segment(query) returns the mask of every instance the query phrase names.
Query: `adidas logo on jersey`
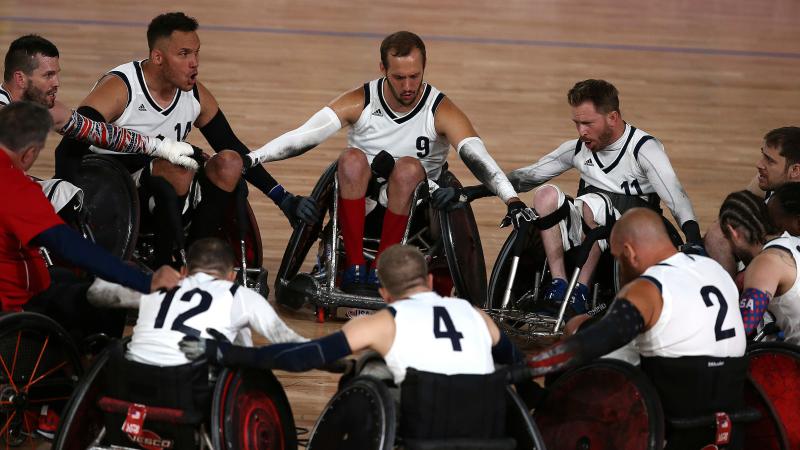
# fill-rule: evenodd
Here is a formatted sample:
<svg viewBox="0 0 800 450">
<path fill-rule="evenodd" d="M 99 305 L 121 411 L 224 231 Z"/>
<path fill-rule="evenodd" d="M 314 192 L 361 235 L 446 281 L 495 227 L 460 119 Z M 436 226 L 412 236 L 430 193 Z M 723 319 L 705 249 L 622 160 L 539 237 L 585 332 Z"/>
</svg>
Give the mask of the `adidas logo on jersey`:
<svg viewBox="0 0 800 450">
<path fill-rule="evenodd" d="M 381 109 L 377 109 L 376 111 L 372 113 L 372 115 L 382 117 L 383 115 L 382 111 Z"/>
<path fill-rule="evenodd" d="M 586 166 L 594 166 L 592 159 L 587 159 L 585 163 Z"/>
<path fill-rule="evenodd" d="M 140 106 L 138 108 L 139 111 L 147 111 L 146 107 L 142 104 L 140 104 Z"/>
</svg>

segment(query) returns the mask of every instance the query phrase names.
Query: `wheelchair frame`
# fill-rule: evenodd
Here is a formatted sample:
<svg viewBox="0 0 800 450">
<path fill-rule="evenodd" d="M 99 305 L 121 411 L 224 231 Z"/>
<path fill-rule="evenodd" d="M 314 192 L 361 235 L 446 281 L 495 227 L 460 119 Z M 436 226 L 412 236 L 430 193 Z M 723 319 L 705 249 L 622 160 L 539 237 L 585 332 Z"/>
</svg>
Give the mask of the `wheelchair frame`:
<svg viewBox="0 0 800 450">
<path fill-rule="evenodd" d="M 327 168 L 313 189 L 311 196 L 316 199 L 323 213 L 327 210 L 331 219 L 323 226 L 322 221 L 312 226 L 302 224 L 295 228 L 287 246 L 275 282 L 276 299 L 280 303 L 295 309 L 307 304 L 315 306 L 317 319 L 321 323 L 339 307 L 378 310 L 387 305 L 380 297 L 344 293 L 338 288 L 337 281 L 341 254 L 338 213 L 338 180 L 336 176 L 337 162 Z M 463 261 L 459 257 L 452 243 L 459 239 L 459 231 L 453 224 L 453 219 L 449 213 L 441 211 L 434 213 L 441 229 L 441 236 L 430 243 L 424 235 L 433 226 L 429 223 L 417 231 L 413 228 L 420 213 L 419 202 L 427 198 L 427 183 L 422 182 L 417 187 L 412 198 L 412 206 L 401 243 L 417 245 L 431 262 L 431 271 L 436 270 L 437 261 L 444 258 L 456 291 L 460 296 L 468 295 L 474 303 L 483 303 L 485 294 L 485 266 L 478 230 L 471 209 L 467 204 L 464 210 L 457 212 L 465 215 L 459 219 L 472 223 L 468 230 L 460 231 L 471 237 L 469 248 L 475 267 L 469 277 L 462 275 Z M 321 242 L 317 264 L 309 274 L 299 271 L 309 251 L 318 238 Z M 441 180 L 460 186 L 459 181 L 445 168 Z M 374 254 L 365 248 L 365 258 L 374 260 Z M 379 240 L 366 238 L 365 243 L 377 244 Z"/>
</svg>

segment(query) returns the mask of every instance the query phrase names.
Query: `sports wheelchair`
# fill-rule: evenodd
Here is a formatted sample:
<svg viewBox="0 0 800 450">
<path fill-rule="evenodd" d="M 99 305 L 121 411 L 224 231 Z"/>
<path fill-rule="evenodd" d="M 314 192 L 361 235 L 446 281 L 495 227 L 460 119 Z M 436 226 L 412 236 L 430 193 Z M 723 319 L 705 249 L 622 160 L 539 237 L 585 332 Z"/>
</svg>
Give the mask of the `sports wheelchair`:
<svg viewBox="0 0 800 450">
<path fill-rule="evenodd" d="M 379 297 L 344 293 L 339 287 L 344 257 L 338 218 L 338 181 L 336 175 L 337 163 L 333 162 L 326 170 L 316 184 L 311 194 L 322 213 L 329 212 L 329 221 L 323 225 L 322 221 L 312 226 L 303 224 L 295 228 L 285 251 L 275 281 L 276 300 L 280 303 L 297 310 L 307 303 L 315 306 L 317 319 L 321 323 L 325 318 L 336 314 L 339 307 L 372 310 L 383 308 L 386 303 Z M 426 255 L 430 271 L 434 276 L 434 289 L 442 295 L 457 295 L 477 304 L 484 303 L 486 288 L 485 263 L 478 229 L 470 205 L 449 212 L 435 211 L 429 207 L 427 183 L 423 182 L 417 186 L 402 243 L 416 246 Z M 373 261 L 378 247 L 383 207 L 379 206 L 367 216 L 364 241 L 365 257 Z M 316 239 L 320 239 L 314 265 L 310 272 L 300 272 L 308 254 Z M 461 186 L 455 175 L 448 171 L 446 164 L 438 181 L 439 186 Z M 353 310 L 347 309 L 348 319 Z"/>
<path fill-rule="evenodd" d="M 542 309 L 543 289 L 552 280 L 539 230 L 531 222 L 526 222 L 517 230 L 513 230 L 503 244 L 491 272 L 484 309 L 507 334 L 538 344 L 549 344 L 561 335 L 567 302 L 562 302 L 560 311 L 555 315 L 535 311 Z M 620 288 L 619 266 L 608 250 L 601 254 L 595 270 L 591 290 L 591 308 L 606 308 Z M 565 252 L 565 267 L 570 277 L 565 298 L 569 298 L 576 285 L 578 277 L 593 245 L 597 240 L 608 239 L 614 220 L 607 224 L 587 232 L 584 243 Z M 622 196 L 605 193 L 610 196 L 616 209 L 621 213 L 633 207 L 646 207 L 661 213 L 660 209 L 651 202 L 639 201 Z M 664 218 L 664 224 L 671 239 L 676 247 L 682 244 L 680 235 L 672 224 Z"/>
<path fill-rule="evenodd" d="M 6 446 L 18 446 L 30 439 L 37 426 L 41 406 L 59 409 L 64 405 L 83 374 L 83 368 L 77 347 L 64 329 L 50 318 L 36 313 L 0 313 L 0 435 Z"/>
<path fill-rule="evenodd" d="M 534 408 L 533 416 L 549 450 L 570 449 L 641 449 L 660 450 L 664 448 L 667 427 L 677 430 L 706 429 L 721 432 L 726 425 L 729 433 L 734 427 L 741 427 L 745 449 L 788 449 L 797 447 L 789 445 L 785 435 L 783 419 L 776 410 L 775 401 L 753 374 L 756 362 L 750 361 L 750 377 L 746 380 L 744 393 L 745 407 L 736 411 L 725 411 L 726 417 L 713 415 L 684 418 L 666 418 L 657 392 L 647 376 L 639 369 L 627 363 L 611 359 L 601 359 L 561 374 L 548 387 L 543 401 Z M 775 377 L 796 376 L 796 368 L 793 374 L 783 373 Z M 790 412 L 797 416 L 796 407 Z M 792 398 L 796 406 L 797 395 Z"/>
<path fill-rule="evenodd" d="M 545 449 L 543 441 L 524 403 L 509 384 L 513 380 L 515 372 L 505 369 L 486 375 L 441 375 L 409 369 L 400 388 L 396 387 L 383 359 L 376 353 L 370 352 L 357 361 L 353 374 L 343 376 L 338 391 L 325 407 L 310 434 L 308 449 L 318 450 L 346 448 L 389 450 L 396 446 L 411 450 L 434 450 L 481 449 L 490 450 L 513 449 Z"/>
<path fill-rule="evenodd" d="M 64 411 L 61 424 L 55 438 L 53 448 L 59 450 L 162 448 L 231 450 L 238 449 L 293 449 L 297 447 L 296 433 L 291 409 L 281 385 L 269 371 L 225 369 L 217 372 L 202 360 L 175 367 L 159 367 L 128 361 L 124 355 L 128 341 L 115 341 L 99 356 L 70 399 Z"/>
<path fill-rule="evenodd" d="M 88 218 L 97 243 L 124 260 L 132 259 L 141 265 L 154 269 L 154 230 L 145 226 L 140 219 L 140 207 L 139 195 L 129 171 L 118 161 L 108 155 L 90 154 L 83 158 L 75 184 L 83 189 Z M 263 267 L 263 253 L 261 237 L 255 216 L 247 200 L 246 184 L 242 182 L 237 190 L 237 202 L 224 212 L 225 220 L 219 237 L 231 244 L 236 258 L 239 283 L 258 292 L 266 298 L 268 294 L 267 271 Z M 181 248 L 185 236 L 178 232 L 177 241 Z"/>
</svg>

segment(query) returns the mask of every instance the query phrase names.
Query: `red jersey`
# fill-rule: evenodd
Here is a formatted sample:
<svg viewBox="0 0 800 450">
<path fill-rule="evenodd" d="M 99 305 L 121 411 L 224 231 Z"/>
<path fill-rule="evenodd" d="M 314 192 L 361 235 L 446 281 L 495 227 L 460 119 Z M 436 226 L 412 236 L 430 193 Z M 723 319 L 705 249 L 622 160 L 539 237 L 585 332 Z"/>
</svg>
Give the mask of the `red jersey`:
<svg viewBox="0 0 800 450">
<path fill-rule="evenodd" d="M 30 244 L 31 240 L 43 231 L 63 223 L 43 193 L 40 185 L 30 179 L 24 172 L 13 165 L 11 160 L 4 151 L 0 151 L 0 301 L 3 311 L 18 311 L 34 295 L 46 289 L 50 283 L 50 278 L 44 261 L 37 247 Z"/>
</svg>

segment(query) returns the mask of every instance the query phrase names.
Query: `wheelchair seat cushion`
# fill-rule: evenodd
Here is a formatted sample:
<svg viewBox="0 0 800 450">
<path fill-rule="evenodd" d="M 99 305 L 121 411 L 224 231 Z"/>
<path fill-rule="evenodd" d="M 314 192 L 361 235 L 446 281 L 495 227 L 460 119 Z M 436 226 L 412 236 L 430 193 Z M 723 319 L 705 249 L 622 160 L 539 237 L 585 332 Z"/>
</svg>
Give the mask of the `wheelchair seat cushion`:
<svg viewBox="0 0 800 450">
<path fill-rule="evenodd" d="M 409 368 L 401 386 L 400 419 L 400 434 L 407 440 L 449 439 L 453 438 L 466 439 L 494 439 L 503 437 L 505 433 L 506 413 L 506 372 L 497 372 L 485 375 L 445 375 L 419 371 Z"/>
</svg>

